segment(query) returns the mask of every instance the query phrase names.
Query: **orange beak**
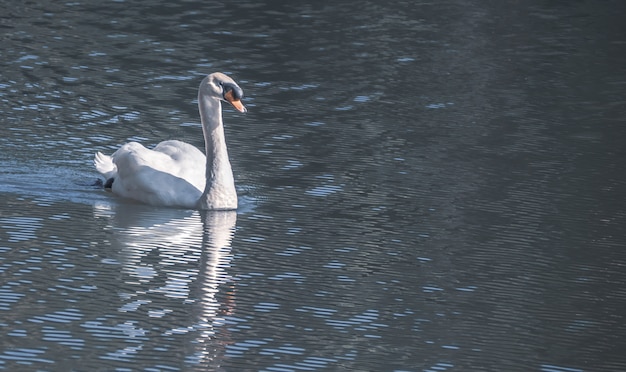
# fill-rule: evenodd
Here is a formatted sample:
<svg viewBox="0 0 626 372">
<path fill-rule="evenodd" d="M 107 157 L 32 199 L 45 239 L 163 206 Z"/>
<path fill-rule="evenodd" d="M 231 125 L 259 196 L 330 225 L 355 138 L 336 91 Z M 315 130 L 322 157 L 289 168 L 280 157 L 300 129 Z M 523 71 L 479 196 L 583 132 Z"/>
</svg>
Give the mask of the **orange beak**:
<svg viewBox="0 0 626 372">
<path fill-rule="evenodd" d="M 247 111 L 245 107 L 240 100 L 235 98 L 233 95 L 233 92 L 234 91 L 230 90 L 224 94 L 224 98 L 238 111 L 243 113 Z"/>
</svg>

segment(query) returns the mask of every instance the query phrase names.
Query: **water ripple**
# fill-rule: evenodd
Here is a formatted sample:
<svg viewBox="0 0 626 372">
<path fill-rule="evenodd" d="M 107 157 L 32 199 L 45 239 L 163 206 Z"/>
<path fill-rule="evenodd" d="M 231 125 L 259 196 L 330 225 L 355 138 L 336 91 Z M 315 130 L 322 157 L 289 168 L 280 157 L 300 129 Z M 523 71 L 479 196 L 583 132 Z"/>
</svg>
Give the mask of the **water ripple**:
<svg viewBox="0 0 626 372">
<path fill-rule="evenodd" d="M 51 364 L 55 363 L 53 359 L 48 359 L 40 357 L 47 352 L 43 349 L 16 348 L 11 350 L 6 350 L 0 354 L 0 361 L 4 360 L 5 361 L 11 360 L 16 361 L 23 363 L 30 364 L 36 362 L 38 363 Z"/>
<path fill-rule="evenodd" d="M 42 219 L 35 217 L 12 217 L 10 218 L 0 218 L 0 228 L 6 229 L 6 233 L 10 236 L 8 242 L 21 242 L 36 239 L 36 231 L 41 228 L 42 224 L 41 223 Z"/>
<path fill-rule="evenodd" d="M 51 322 L 56 323 L 70 323 L 74 321 L 80 320 L 84 317 L 78 310 L 74 309 L 66 309 L 61 311 L 57 311 L 53 313 L 49 313 L 41 316 L 36 316 L 27 320 L 29 321 L 37 323 Z"/>
</svg>

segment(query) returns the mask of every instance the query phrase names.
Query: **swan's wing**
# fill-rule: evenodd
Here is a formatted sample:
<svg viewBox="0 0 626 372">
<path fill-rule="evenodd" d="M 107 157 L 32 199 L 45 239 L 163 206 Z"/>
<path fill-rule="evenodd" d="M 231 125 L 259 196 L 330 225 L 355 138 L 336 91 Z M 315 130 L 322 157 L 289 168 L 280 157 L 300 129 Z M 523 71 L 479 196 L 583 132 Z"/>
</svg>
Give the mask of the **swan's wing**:
<svg viewBox="0 0 626 372">
<path fill-rule="evenodd" d="M 157 151 L 169 155 L 173 159 L 177 161 L 185 161 L 189 158 L 193 159 L 197 159 L 198 156 L 204 159 L 204 155 L 195 147 L 187 143 L 181 141 L 175 140 L 170 140 L 161 142 L 154 147 L 153 151 Z"/>
<path fill-rule="evenodd" d="M 206 158 L 204 154 L 195 147 L 185 142 L 174 140 L 160 142 L 153 150 L 153 151 L 162 153 L 168 155 L 170 159 L 169 164 L 162 163 L 163 166 L 167 166 L 167 171 L 176 176 L 184 179 L 191 183 L 199 189 L 204 190 L 206 179 Z"/>
<path fill-rule="evenodd" d="M 138 200 L 149 204 L 194 207 L 202 192 L 206 180 L 204 172 L 206 159 L 203 154 L 196 148 L 178 141 L 167 141 L 160 144 L 153 150 L 149 150 L 139 143 L 131 142 L 124 145 L 112 155 L 113 162 L 117 168 L 117 174 L 111 190 L 116 194 Z"/>
<path fill-rule="evenodd" d="M 184 179 L 195 185 L 200 189 L 204 189 L 206 160 L 205 155 L 193 146 L 180 141 L 165 141 L 158 144 L 155 148 L 151 150 L 136 142 L 130 142 L 125 144 L 112 155 L 112 161 L 117 169 L 119 176 L 124 177 L 134 174 L 140 170 L 145 171 L 148 169 L 170 174 Z"/>
</svg>

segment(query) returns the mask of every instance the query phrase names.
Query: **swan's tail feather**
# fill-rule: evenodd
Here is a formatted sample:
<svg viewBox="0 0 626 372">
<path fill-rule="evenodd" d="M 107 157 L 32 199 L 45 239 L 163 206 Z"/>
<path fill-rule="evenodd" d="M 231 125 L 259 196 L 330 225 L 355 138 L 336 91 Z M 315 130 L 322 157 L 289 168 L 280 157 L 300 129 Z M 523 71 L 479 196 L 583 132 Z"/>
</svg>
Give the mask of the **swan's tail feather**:
<svg viewBox="0 0 626 372">
<path fill-rule="evenodd" d="M 100 173 L 107 179 L 113 178 L 117 172 L 117 168 L 113 161 L 111 156 L 104 155 L 100 152 L 96 152 L 94 159 L 94 164 L 98 172 Z"/>
</svg>

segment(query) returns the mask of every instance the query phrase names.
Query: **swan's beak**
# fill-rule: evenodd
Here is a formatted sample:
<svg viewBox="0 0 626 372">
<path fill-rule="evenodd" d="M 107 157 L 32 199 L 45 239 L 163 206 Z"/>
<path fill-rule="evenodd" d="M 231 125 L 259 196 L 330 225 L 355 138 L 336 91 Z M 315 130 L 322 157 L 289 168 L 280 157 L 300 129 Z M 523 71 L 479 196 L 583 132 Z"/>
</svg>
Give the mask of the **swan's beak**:
<svg viewBox="0 0 626 372">
<path fill-rule="evenodd" d="M 234 97 L 233 90 L 228 90 L 225 95 L 224 93 L 224 98 L 237 110 L 240 112 L 245 113 L 247 110 L 240 100 Z"/>
</svg>

